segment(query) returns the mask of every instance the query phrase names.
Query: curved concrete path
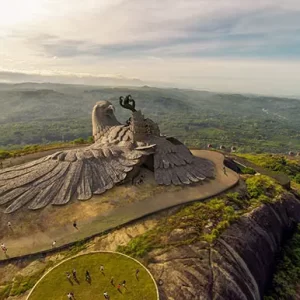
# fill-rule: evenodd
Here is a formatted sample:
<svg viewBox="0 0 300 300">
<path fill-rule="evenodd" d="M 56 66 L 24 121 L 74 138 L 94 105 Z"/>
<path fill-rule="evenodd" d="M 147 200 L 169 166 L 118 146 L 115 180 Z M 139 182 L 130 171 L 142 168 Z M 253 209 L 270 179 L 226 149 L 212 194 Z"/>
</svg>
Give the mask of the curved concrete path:
<svg viewBox="0 0 300 300">
<path fill-rule="evenodd" d="M 29 230 L 20 237 L 14 237 L 14 234 L 2 237 L 1 243 L 3 241 L 8 249 L 7 258 L 2 252 L 0 255 L 0 260 L 39 252 L 51 249 L 51 245 L 54 239 L 57 247 L 80 240 L 95 235 L 137 219 L 162 210 L 182 204 L 198 200 L 203 200 L 217 195 L 236 185 L 239 180 L 239 175 L 226 167 L 226 174 L 224 174 L 223 167 L 224 156 L 218 152 L 203 150 L 192 150 L 193 154 L 200 157 L 212 160 L 215 164 L 216 168 L 216 178 L 203 184 L 199 184 L 192 186 L 187 186 L 177 191 L 164 192 L 133 203 L 128 202 L 106 212 L 89 219 L 88 221 L 80 223 L 79 230 L 74 230 L 72 223 L 67 226 L 60 226 L 59 222 L 56 227 L 51 226 L 44 228 L 39 232 L 34 232 Z M 54 207 L 58 210 L 64 207 Z M 65 209 L 70 209 L 68 205 Z M 12 214 L 12 224 L 14 222 Z M 80 204 L 85 206 L 85 203 Z M 22 224 L 17 225 L 22 227 Z"/>
</svg>

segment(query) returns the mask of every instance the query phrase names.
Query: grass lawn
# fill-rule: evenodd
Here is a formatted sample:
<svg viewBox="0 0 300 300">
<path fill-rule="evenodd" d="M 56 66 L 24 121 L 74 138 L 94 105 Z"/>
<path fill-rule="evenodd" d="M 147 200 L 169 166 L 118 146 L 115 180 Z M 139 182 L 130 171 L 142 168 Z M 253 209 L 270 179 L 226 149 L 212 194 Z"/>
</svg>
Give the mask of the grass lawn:
<svg viewBox="0 0 300 300">
<path fill-rule="evenodd" d="M 136 262 L 120 254 L 114 253 L 92 253 L 72 258 L 62 263 L 51 271 L 41 280 L 28 298 L 30 300 L 48 300 L 46 299 L 64 300 L 68 300 L 67 293 L 73 292 L 76 300 L 88 300 L 105 299 L 102 293 L 107 292 L 111 300 L 116 300 L 120 299 L 129 300 L 157 300 L 156 289 L 155 284 L 146 269 Z M 126 287 L 121 287 L 121 293 L 117 289 L 117 285 L 124 280 L 126 280 Z M 91 277 L 91 284 L 85 280 L 85 273 L 87 269 Z M 78 284 L 73 278 L 71 271 L 76 268 Z M 70 272 L 72 284 L 67 278 L 66 272 Z M 100 265 L 104 265 L 104 275 L 100 270 Z M 137 279 L 135 274 L 138 268 L 140 271 Z M 115 286 L 110 283 L 112 277 L 114 278 Z"/>
</svg>

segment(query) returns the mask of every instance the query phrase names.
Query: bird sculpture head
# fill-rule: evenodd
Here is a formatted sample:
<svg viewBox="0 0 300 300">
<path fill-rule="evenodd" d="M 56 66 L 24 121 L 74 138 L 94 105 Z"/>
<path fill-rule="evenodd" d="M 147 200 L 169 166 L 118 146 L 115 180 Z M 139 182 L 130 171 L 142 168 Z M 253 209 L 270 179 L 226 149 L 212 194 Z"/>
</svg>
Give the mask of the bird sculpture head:
<svg viewBox="0 0 300 300">
<path fill-rule="evenodd" d="M 93 136 L 95 141 L 97 141 L 109 128 L 113 126 L 120 125 L 114 114 L 114 106 L 108 101 L 101 101 L 97 102 L 93 109 L 92 114 L 92 118 Z"/>
</svg>

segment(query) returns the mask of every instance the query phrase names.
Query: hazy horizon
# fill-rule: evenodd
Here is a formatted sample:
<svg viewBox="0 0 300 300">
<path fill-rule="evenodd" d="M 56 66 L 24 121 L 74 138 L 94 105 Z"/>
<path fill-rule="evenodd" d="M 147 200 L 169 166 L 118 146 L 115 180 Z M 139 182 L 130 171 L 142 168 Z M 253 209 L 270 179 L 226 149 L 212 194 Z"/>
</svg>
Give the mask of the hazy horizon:
<svg viewBox="0 0 300 300">
<path fill-rule="evenodd" d="M 300 95 L 295 94 L 291 95 L 285 94 L 279 95 L 273 94 L 267 93 L 269 94 L 250 92 L 251 93 L 245 92 L 227 91 L 203 89 L 195 88 L 191 88 L 183 86 L 178 85 L 174 85 L 171 83 L 146 83 L 135 79 L 133 83 L 129 80 L 125 80 L 125 82 L 117 81 L 113 78 L 104 78 L 105 82 L 101 84 L 93 83 L 88 83 L 90 84 L 79 82 L 81 81 L 79 77 L 76 81 L 80 81 L 78 82 L 74 82 L 71 78 L 70 82 L 63 82 L 58 78 L 53 81 L 18 81 L 14 82 L 0 81 L 0 85 L 2 84 L 10 86 L 26 84 L 46 85 L 51 84 L 56 85 L 78 86 L 82 86 L 98 88 L 132 88 L 142 88 L 146 87 L 156 89 L 177 89 L 194 91 L 201 92 L 220 94 L 224 94 L 234 95 L 239 94 L 245 96 L 249 95 L 255 97 L 257 96 L 281 98 L 286 98 L 300 100 Z M 141 84 L 134 84 L 138 81 Z"/>
<path fill-rule="evenodd" d="M 242 2 L 235 0 L 220 1 L 196 0 L 165 0 L 157 1 L 133 0 L 73 1 L 71 7 L 68 0 L 12 0 L 8 2 L 0 0 L 0 82 L 16 83 L 28 81 L 94 85 L 104 85 L 108 82 L 117 85 L 148 85 L 160 87 L 174 87 L 230 93 L 246 93 L 279 96 L 300 96 L 300 62 L 300 2 L 293 0 L 282 1 L 270 0 L 254 1 L 246 0 Z"/>
</svg>

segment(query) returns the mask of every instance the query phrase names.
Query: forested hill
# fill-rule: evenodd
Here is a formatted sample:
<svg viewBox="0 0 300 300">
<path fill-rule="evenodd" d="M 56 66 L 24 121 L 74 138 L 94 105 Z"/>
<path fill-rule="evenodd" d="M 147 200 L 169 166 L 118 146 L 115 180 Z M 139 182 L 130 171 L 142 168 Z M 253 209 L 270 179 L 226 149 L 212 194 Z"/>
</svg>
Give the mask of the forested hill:
<svg viewBox="0 0 300 300">
<path fill-rule="evenodd" d="M 190 146 L 203 147 L 208 143 L 218 146 L 222 144 L 228 147 L 235 145 L 242 151 L 262 151 L 273 152 L 300 151 L 300 101 L 293 99 L 233 94 L 224 94 L 190 90 L 174 89 L 161 89 L 149 87 L 129 88 L 96 87 L 73 85 L 24 83 L 14 85 L 0 84 L 0 148 L 9 148 L 29 144 L 45 143 L 64 140 L 71 140 L 81 137 L 86 138 L 91 135 L 91 111 L 94 104 L 100 100 L 110 100 L 117 108 L 116 114 L 121 121 L 125 121 L 129 116 L 129 112 L 119 107 L 118 98 L 122 95 L 131 94 L 136 101 L 137 109 L 141 109 L 145 115 L 159 122 L 162 132 L 179 138 Z"/>
</svg>

